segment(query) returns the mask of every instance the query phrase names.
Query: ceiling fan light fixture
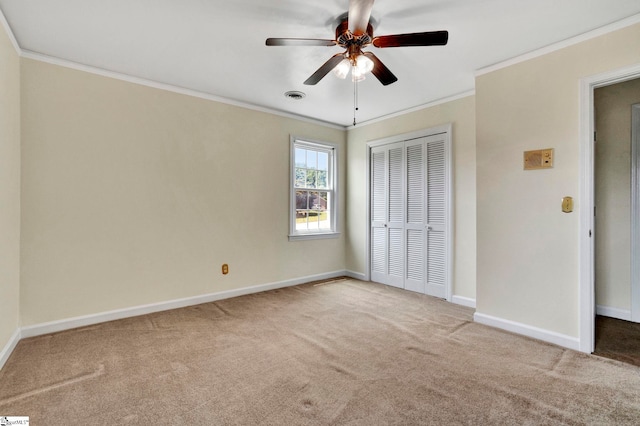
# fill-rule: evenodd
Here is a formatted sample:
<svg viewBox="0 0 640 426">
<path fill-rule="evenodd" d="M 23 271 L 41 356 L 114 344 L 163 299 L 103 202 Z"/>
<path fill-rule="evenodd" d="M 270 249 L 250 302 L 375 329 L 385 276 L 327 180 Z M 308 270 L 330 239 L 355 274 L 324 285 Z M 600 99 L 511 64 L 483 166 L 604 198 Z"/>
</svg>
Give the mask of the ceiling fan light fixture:
<svg viewBox="0 0 640 426">
<path fill-rule="evenodd" d="M 357 68 L 358 72 L 363 75 L 373 70 L 374 66 L 374 64 L 372 60 L 365 56 L 361 54 L 356 57 L 355 63 L 356 62 L 355 68 Z"/>
<path fill-rule="evenodd" d="M 344 59 L 348 60 L 352 69 L 352 79 L 357 82 L 364 79 L 365 73 L 370 72 L 385 86 L 395 82 L 399 79 L 388 69 L 376 55 L 368 51 L 363 53 L 362 49 L 371 45 L 378 48 L 386 48 L 412 46 L 439 46 L 446 45 L 448 41 L 448 31 L 443 30 L 378 36 L 374 37 L 373 30 L 375 24 L 370 17 L 375 0 L 349 0 L 349 10 L 338 18 L 338 24 L 335 31 L 335 39 L 283 38 L 268 38 L 265 42 L 267 46 L 338 46 L 344 48 L 344 52 L 333 55 L 304 82 L 305 85 L 314 85 L 321 81 L 331 70 L 340 78 L 346 78 L 348 73 Z"/>
<path fill-rule="evenodd" d="M 363 80 L 366 78 L 366 74 L 374 69 L 374 64 L 372 60 L 362 54 L 360 54 L 352 58 L 352 82 L 358 82 Z"/>
<path fill-rule="evenodd" d="M 354 82 L 358 82 L 362 81 L 366 79 L 366 75 L 365 77 L 366 72 L 362 72 L 357 66 L 353 66 L 352 69 L 352 81 Z"/>
<path fill-rule="evenodd" d="M 349 72 L 351 67 L 350 61 L 346 58 L 345 58 L 333 69 L 335 76 L 341 79 L 345 79 Z"/>
</svg>

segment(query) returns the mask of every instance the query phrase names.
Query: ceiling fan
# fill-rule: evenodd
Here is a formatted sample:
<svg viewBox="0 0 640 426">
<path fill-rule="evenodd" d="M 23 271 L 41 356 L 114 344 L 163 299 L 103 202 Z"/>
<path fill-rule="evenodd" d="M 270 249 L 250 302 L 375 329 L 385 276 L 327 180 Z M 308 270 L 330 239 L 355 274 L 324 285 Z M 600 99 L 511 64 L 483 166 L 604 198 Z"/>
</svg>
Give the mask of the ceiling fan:
<svg viewBox="0 0 640 426">
<path fill-rule="evenodd" d="M 315 85 L 332 70 L 341 78 L 345 78 L 351 69 L 354 82 L 364 79 L 364 74 L 369 71 L 385 86 L 395 82 L 398 78 L 371 52 L 361 50 L 370 45 L 380 48 L 394 47 L 446 45 L 448 40 L 448 31 L 437 31 L 379 36 L 374 37 L 370 17 L 374 0 L 350 0 L 348 14 L 344 15 L 336 29 L 336 40 L 324 39 L 286 38 L 267 38 L 266 46 L 339 46 L 346 49 L 343 53 L 339 53 L 333 56 L 305 81 L 305 85 Z"/>
</svg>

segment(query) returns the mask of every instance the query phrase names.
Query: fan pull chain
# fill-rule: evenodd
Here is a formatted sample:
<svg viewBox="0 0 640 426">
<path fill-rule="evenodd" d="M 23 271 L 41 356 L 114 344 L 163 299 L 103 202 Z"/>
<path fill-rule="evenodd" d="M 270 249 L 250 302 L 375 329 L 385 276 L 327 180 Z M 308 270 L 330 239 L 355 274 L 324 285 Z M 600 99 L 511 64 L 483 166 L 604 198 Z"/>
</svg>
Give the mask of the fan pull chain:
<svg viewBox="0 0 640 426">
<path fill-rule="evenodd" d="M 357 81 L 354 77 L 353 81 L 354 87 L 354 107 L 353 124 L 355 127 L 356 123 L 356 113 L 359 109 L 358 104 L 358 96 Z"/>
</svg>

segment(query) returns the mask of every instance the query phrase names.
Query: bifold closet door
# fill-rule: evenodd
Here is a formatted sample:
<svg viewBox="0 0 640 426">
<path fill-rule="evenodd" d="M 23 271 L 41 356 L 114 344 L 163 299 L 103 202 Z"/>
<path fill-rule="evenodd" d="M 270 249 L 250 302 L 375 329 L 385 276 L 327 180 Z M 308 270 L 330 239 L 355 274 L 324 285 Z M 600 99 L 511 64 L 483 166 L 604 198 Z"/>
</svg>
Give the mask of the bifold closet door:
<svg viewBox="0 0 640 426">
<path fill-rule="evenodd" d="M 440 134 L 371 148 L 371 280 L 390 285 L 440 297 L 446 297 L 446 278 L 445 223 L 446 213 L 445 182 L 446 174 L 444 137 Z"/>
<path fill-rule="evenodd" d="M 444 135 L 437 135 L 426 138 L 427 165 L 426 170 L 426 234 L 427 238 L 426 243 L 426 294 L 442 298 L 447 298 L 446 276 L 447 264 L 446 246 L 447 244 L 446 221 L 448 214 L 447 209 L 446 178 L 447 174 L 446 151 Z"/>
<path fill-rule="evenodd" d="M 371 280 L 393 286 L 404 288 L 404 265 L 405 261 L 404 246 L 404 217 L 405 183 L 404 179 L 405 167 L 405 157 L 404 142 L 372 148 L 371 158 Z"/>
<path fill-rule="evenodd" d="M 405 238 L 406 270 L 404 280 L 404 288 L 425 294 L 426 284 L 425 276 L 426 268 L 426 203 L 426 168 L 425 137 L 405 142 L 406 162 L 406 204 Z"/>
</svg>

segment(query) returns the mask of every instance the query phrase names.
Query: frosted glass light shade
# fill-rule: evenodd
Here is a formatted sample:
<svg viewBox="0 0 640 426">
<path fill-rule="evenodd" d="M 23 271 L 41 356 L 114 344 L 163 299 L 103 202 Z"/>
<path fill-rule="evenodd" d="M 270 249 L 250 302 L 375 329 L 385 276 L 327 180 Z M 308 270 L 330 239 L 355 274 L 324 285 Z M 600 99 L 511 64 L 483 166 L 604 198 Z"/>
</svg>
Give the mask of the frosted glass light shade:
<svg viewBox="0 0 640 426">
<path fill-rule="evenodd" d="M 333 69 L 334 73 L 337 77 L 341 79 L 345 79 L 348 74 L 351 67 L 350 62 L 347 58 L 345 58 Z"/>
<path fill-rule="evenodd" d="M 367 57 L 363 55 L 359 55 L 356 59 L 356 67 L 361 74 L 363 75 L 367 72 L 369 72 L 373 69 L 374 65 L 373 61 Z"/>
</svg>

